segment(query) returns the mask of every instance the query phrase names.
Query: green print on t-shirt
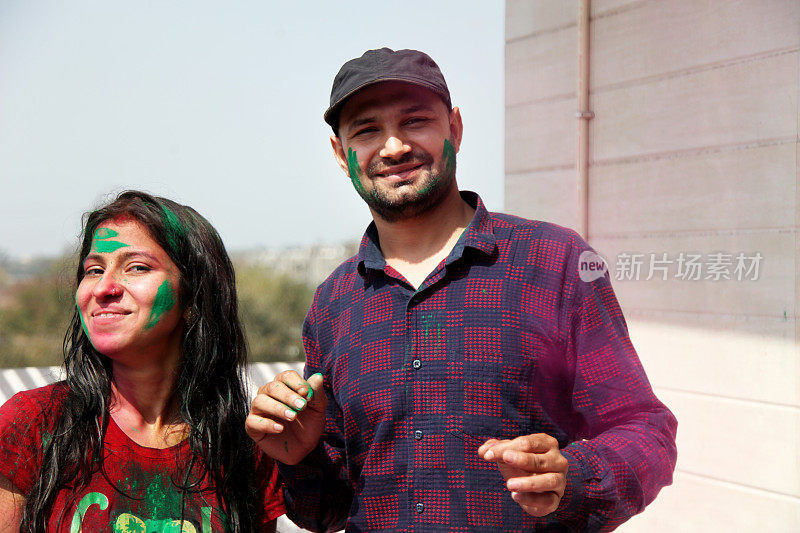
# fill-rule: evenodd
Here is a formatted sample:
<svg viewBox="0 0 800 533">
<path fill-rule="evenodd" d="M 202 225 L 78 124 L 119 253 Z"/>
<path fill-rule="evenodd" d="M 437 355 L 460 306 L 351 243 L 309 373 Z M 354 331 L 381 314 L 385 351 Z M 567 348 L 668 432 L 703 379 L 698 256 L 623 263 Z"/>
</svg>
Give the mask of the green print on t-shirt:
<svg viewBox="0 0 800 533">
<path fill-rule="evenodd" d="M 101 492 L 91 492 L 82 497 L 72 518 L 70 533 L 88 533 L 88 529 L 83 528 L 83 524 L 97 524 L 96 513 L 106 511 L 109 515 L 101 520 L 109 525 L 109 529 L 104 530 L 116 533 L 214 533 L 212 522 L 212 513 L 216 510 L 220 526 L 227 530 L 226 516 L 219 510 L 207 505 L 199 507 L 199 518 L 196 514 L 198 510 L 191 502 L 204 503 L 205 499 L 197 502 L 197 498 L 203 498 L 199 493 L 184 493 L 176 486 L 168 474 L 150 471 L 132 463 L 127 470 L 128 475 L 119 482 L 115 497 L 124 494 L 128 496 L 109 503 L 109 498 Z M 87 512 L 91 515 L 92 521 L 86 519 Z M 184 517 L 188 513 L 195 521 Z M 93 508 L 96 504 L 100 509 Z"/>
<path fill-rule="evenodd" d="M 144 519 L 130 513 L 121 513 L 112 524 L 112 531 L 116 533 L 213 533 L 211 523 L 212 507 L 205 506 L 201 508 L 202 528 L 200 532 L 192 522 L 186 519 L 182 520 L 169 518 L 161 519 Z M 101 511 L 106 510 L 109 505 L 109 500 L 104 494 L 97 492 L 92 492 L 85 495 L 79 502 L 71 521 L 70 533 L 83 533 L 82 524 L 85 515 L 91 506 L 97 505 Z"/>
</svg>

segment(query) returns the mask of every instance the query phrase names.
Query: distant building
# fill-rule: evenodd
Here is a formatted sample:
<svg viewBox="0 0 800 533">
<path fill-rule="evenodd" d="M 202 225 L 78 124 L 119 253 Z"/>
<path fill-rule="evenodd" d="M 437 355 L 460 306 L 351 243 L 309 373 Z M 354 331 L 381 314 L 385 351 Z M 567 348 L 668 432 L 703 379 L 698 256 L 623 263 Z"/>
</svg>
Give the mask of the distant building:
<svg viewBox="0 0 800 533">
<path fill-rule="evenodd" d="M 337 266 L 350 257 L 356 254 L 358 249 L 358 242 L 349 242 L 349 243 L 271 248 L 241 252 L 234 255 L 237 260 L 242 262 L 246 265 L 267 267 L 274 271 L 306 282 L 315 286 L 320 285 Z"/>
</svg>

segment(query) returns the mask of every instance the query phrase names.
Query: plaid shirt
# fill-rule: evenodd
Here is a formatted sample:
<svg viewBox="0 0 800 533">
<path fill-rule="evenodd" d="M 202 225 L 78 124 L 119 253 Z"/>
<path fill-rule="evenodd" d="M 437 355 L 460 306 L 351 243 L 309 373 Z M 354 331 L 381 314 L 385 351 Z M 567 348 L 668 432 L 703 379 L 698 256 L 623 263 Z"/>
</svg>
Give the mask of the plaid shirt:
<svg viewBox="0 0 800 533">
<path fill-rule="evenodd" d="M 288 513 L 302 527 L 319 530 L 345 528 L 349 531 L 594 531 L 613 528 L 644 508 L 671 479 L 676 459 L 674 416 L 654 395 L 629 338 L 625 322 L 607 275 L 591 282 L 580 281 L 578 263 L 581 252 L 591 249 L 577 234 L 560 226 L 487 212 L 478 195 L 464 191 L 463 198 L 477 209 L 470 225 L 447 258 L 442 261 L 416 291 L 382 257 L 374 224 L 368 228 L 357 255 L 344 263 L 318 288 L 304 325 L 305 375 L 323 372 L 329 402 L 323 443 L 296 467 L 281 465 Z M 543 518 L 530 517 L 511 498 L 496 465 L 479 459 L 476 448 L 489 438 L 509 438 L 543 432 L 555 437 L 569 463 L 566 492 L 557 511 Z"/>
</svg>

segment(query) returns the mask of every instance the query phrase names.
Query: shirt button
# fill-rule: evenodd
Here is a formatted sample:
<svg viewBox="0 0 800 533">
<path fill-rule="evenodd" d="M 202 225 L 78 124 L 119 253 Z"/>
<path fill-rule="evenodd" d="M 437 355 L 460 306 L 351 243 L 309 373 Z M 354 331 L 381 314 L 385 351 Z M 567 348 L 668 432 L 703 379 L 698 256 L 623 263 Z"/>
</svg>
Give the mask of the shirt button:
<svg viewBox="0 0 800 533">
<path fill-rule="evenodd" d="M 417 359 L 414 359 L 412 363 L 412 367 L 415 369 L 419 369 L 421 366 L 421 360 Z"/>
<path fill-rule="evenodd" d="M 416 430 L 414 433 L 414 438 L 417 440 L 421 440 L 423 437 L 423 432 L 420 430 Z"/>
<path fill-rule="evenodd" d="M 417 513 L 419 514 L 423 513 L 424 509 L 424 504 L 422 503 L 417 503 L 415 507 Z"/>
</svg>

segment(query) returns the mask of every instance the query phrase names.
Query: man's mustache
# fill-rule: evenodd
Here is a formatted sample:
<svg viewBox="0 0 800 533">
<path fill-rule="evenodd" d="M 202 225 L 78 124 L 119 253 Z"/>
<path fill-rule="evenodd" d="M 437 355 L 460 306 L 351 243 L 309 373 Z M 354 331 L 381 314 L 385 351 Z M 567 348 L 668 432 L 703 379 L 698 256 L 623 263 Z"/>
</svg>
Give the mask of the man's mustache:
<svg viewBox="0 0 800 533">
<path fill-rule="evenodd" d="M 371 162 L 367 169 L 367 176 L 372 177 L 392 167 L 400 165 L 411 164 L 420 165 L 430 163 L 433 159 L 428 153 L 420 151 L 413 151 L 404 154 L 398 158 L 388 158 L 378 157 Z"/>
</svg>

